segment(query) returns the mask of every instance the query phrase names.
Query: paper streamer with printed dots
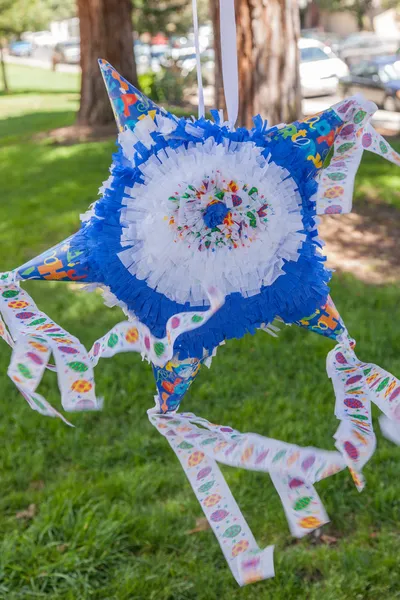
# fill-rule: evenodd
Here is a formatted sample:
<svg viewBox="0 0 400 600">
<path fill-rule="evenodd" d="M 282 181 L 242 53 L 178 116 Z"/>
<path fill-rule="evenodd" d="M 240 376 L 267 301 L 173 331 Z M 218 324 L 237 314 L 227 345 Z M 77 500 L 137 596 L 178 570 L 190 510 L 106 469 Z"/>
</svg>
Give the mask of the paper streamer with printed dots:
<svg viewBox="0 0 400 600">
<path fill-rule="evenodd" d="M 260 550 L 216 462 L 251 470 L 268 472 L 280 497 L 292 534 L 297 537 L 301 537 L 328 522 L 329 518 L 315 489 L 313 483 L 344 469 L 346 464 L 339 453 L 310 448 L 303 448 L 254 434 L 242 434 L 230 427 L 213 424 L 191 413 L 159 414 L 155 408 L 148 412 L 150 421 L 167 440 L 177 456 L 200 504 L 217 539 L 235 579 L 242 585 L 270 577 L 274 575 L 272 546 Z"/>
<path fill-rule="evenodd" d="M 48 362 L 51 352 L 55 360 L 63 408 L 68 411 L 95 410 L 100 408 L 95 396 L 93 369 L 87 352 L 79 341 L 37 308 L 31 297 L 23 290 L 13 276 L 2 278 L 0 288 L 0 309 L 9 331 L 4 327 L 2 336 L 14 347 L 8 371 L 10 377 L 32 408 L 45 415 L 63 417 L 40 395 L 36 391 L 46 368 L 54 369 Z"/>
<path fill-rule="evenodd" d="M 56 370 L 63 408 L 68 411 L 97 410 L 101 408 L 101 399 L 96 399 L 95 392 L 93 368 L 101 357 L 111 356 L 120 351 L 136 351 L 157 366 L 163 366 L 172 358 L 174 343 L 177 337 L 183 333 L 193 330 L 207 322 L 223 304 L 224 298 L 219 291 L 211 286 L 207 291 L 211 308 L 204 311 L 180 313 L 170 318 L 167 324 L 165 337 L 161 339 L 155 338 L 147 327 L 139 322 L 127 321 L 119 324 L 93 345 L 92 351 L 88 353 L 78 339 L 70 334 L 38 309 L 31 297 L 21 288 L 14 272 L 1 276 L 0 285 L 0 311 L 6 323 L 0 320 L 0 336 L 14 349 L 8 371 L 9 376 L 32 408 L 47 416 L 57 416 L 65 420 L 36 390 L 46 369 Z M 54 356 L 55 366 L 49 364 L 50 353 Z"/>
<path fill-rule="evenodd" d="M 151 334 L 149 328 L 138 320 L 132 320 L 119 323 L 100 339 L 96 341 L 90 352 L 91 361 L 95 366 L 101 357 L 110 357 L 121 352 L 138 352 L 156 366 L 162 367 L 173 357 L 175 340 L 182 334 L 193 330 L 205 324 L 224 303 L 224 296 L 216 289 L 212 287 L 207 290 L 210 306 L 208 310 L 201 312 L 190 312 L 178 313 L 168 320 L 166 328 L 166 336 L 162 338 L 157 338 Z"/>
<path fill-rule="evenodd" d="M 390 145 L 370 124 L 370 118 L 378 107 L 372 102 L 366 101 L 361 95 L 357 95 L 332 107 L 343 120 L 344 124 L 337 133 L 333 143 L 333 154 L 329 164 L 320 171 L 318 190 L 315 198 L 317 207 L 317 214 L 342 214 L 351 212 L 355 178 L 364 150 L 369 150 L 400 166 L 400 156 Z"/>
<path fill-rule="evenodd" d="M 372 424 L 371 411 L 371 401 L 384 413 L 380 420 L 382 431 L 387 437 L 396 443 L 400 445 L 400 382 L 395 376 L 374 364 L 360 361 L 354 351 L 354 342 L 345 339 L 328 354 L 327 363 L 327 372 L 333 383 L 336 399 L 335 414 L 341 423 L 335 435 L 336 446 L 343 456 L 359 491 L 364 488 L 364 480 L 361 472 L 362 468 L 374 453 L 376 442 Z"/>
</svg>

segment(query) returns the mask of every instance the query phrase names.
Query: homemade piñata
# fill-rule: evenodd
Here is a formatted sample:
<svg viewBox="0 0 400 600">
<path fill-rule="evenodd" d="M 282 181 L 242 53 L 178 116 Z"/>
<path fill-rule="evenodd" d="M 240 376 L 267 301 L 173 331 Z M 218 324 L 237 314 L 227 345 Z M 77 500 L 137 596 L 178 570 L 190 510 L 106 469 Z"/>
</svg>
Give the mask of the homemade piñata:
<svg viewBox="0 0 400 600">
<path fill-rule="evenodd" d="M 400 444 L 400 381 L 380 367 L 359 360 L 353 350 L 355 345 L 329 294 L 330 271 L 326 267 L 317 228 L 317 215 L 347 213 L 351 210 L 354 179 L 364 148 L 400 166 L 400 157 L 368 123 L 377 106 L 356 95 L 319 114 L 290 124 L 269 128 L 260 116 L 255 117 L 253 129 L 235 128 L 214 111 L 213 120 L 177 118 L 148 99 L 117 73 L 105 60 L 99 61 L 119 130 L 117 150 L 99 200 L 82 217 L 79 232 L 20 267 L 1 275 L 0 310 L 7 327 L 0 321 L 1 336 L 14 348 L 8 374 L 32 408 L 42 414 L 62 417 L 36 390 L 46 368 L 57 370 L 63 408 L 67 411 L 98 409 L 92 370 L 100 358 L 127 351 L 138 352 L 152 364 L 157 388 L 154 408 L 148 411 L 149 418 L 175 451 L 222 549 L 233 574 L 240 585 L 273 576 L 273 546 L 260 550 L 216 463 L 269 472 L 279 494 L 293 535 L 300 537 L 329 521 L 313 484 L 347 467 L 360 491 L 364 485 L 362 468 L 374 453 L 375 441 L 371 418 L 371 401 L 382 411 L 381 424 L 385 435 Z M 295 325 L 332 339 L 336 346 L 328 353 L 327 368 L 336 395 L 335 414 L 341 422 L 335 436 L 336 452 L 303 447 L 209 423 L 193 414 L 177 412 L 185 394 L 203 364 L 209 365 L 220 343 L 262 329 L 276 336 L 274 320 Z M 19 283 L 29 279 L 71 281 L 102 288 L 108 304 L 120 306 L 127 317 L 86 351 L 80 342 L 38 309 Z M 48 364 L 51 352 L 56 366 Z"/>
</svg>

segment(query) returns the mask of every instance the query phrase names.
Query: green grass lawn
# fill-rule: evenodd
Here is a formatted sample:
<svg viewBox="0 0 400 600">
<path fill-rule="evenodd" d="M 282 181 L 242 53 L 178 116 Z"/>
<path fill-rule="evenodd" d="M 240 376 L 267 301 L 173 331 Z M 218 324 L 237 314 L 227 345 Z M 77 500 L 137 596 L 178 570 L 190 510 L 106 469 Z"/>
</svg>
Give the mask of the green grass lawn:
<svg viewBox="0 0 400 600">
<path fill-rule="evenodd" d="M 105 397 L 103 412 L 71 416 L 76 429 L 32 412 L 5 374 L 11 353 L 4 343 L 0 355 L 1 399 L 0 598 L 10 600 L 47 598 L 53 600 L 260 600 L 367 600 L 400 598 L 400 450 L 379 435 L 377 452 L 365 469 L 367 489 L 359 495 L 347 473 L 341 473 L 316 485 L 332 520 L 323 531 L 338 541 L 331 546 L 309 537 L 297 542 L 290 535 L 280 502 L 267 475 L 226 468 L 222 469 L 261 547 L 276 544 L 276 579 L 239 589 L 210 530 L 188 535 L 202 513 L 178 462 L 164 439 L 149 425 L 145 411 L 153 404 L 154 385 L 150 368 L 137 355 L 123 355 L 101 362 L 96 371 L 98 395 Z M 39 142 L 32 134 L 73 122 L 77 101 L 77 80 L 67 75 L 9 66 L 12 87 L 22 92 L 0 98 L 0 177 L 2 194 L 0 208 L 0 271 L 11 269 L 78 229 L 80 214 L 96 199 L 99 185 L 106 178 L 114 141 L 59 147 L 42 138 Z M 325 358 L 332 345 L 329 341 L 293 327 L 284 329 L 276 340 L 261 332 L 221 348 L 210 371 L 203 370 L 182 406 L 213 421 L 300 444 L 332 449 L 335 428 L 333 389 L 325 373 Z M 332 295 L 358 345 L 359 356 L 400 374 L 400 325 L 397 318 L 400 293 L 397 286 L 368 286 L 351 277 L 333 277 Z M 99 295 L 82 293 L 65 283 L 31 282 L 25 286 L 41 308 L 72 333 L 79 336 L 87 346 L 123 317 L 118 311 L 105 308 Z M 376 190 L 376 200 L 399 205 L 400 170 L 369 154 L 358 178 L 359 189 Z M 40 389 L 54 406 L 60 405 L 55 376 L 48 372 Z M 32 519 L 17 519 L 17 513 L 34 503 L 35 513 Z"/>
</svg>

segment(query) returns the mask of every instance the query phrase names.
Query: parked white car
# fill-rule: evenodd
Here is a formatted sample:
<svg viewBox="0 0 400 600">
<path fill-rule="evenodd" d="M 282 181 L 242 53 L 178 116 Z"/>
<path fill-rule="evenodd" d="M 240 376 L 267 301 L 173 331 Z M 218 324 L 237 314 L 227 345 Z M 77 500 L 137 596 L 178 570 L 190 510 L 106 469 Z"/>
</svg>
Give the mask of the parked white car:
<svg viewBox="0 0 400 600">
<path fill-rule="evenodd" d="M 213 81 L 214 73 L 215 54 L 213 49 L 209 48 L 200 54 L 201 58 L 201 63 L 203 76 L 206 78 L 206 85 L 211 85 Z M 193 50 L 191 53 L 183 54 L 179 57 L 178 62 L 179 66 L 181 67 L 182 73 L 185 76 L 190 72 L 196 68 L 197 63 L 196 59 L 196 55 L 193 48 Z"/>
<path fill-rule="evenodd" d="M 299 39 L 300 65 L 300 79 L 302 92 L 302 96 L 306 97 L 335 94 L 338 88 L 338 83 L 340 78 L 348 75 L 349 71 L 347 65 L 332 52 L 331 48 L 316 40 L 305 38 Z"/>
<path fill-rule="evenodd" d="M 47 48 L 45 47 L 51 48 L 55 45 L 57 41 L 50 31 L 38 31 L 36 32 L 27 32 L 24 34 L 24 38 L 30 41 L 34 47 L 41 48 Z"/>
</svg>

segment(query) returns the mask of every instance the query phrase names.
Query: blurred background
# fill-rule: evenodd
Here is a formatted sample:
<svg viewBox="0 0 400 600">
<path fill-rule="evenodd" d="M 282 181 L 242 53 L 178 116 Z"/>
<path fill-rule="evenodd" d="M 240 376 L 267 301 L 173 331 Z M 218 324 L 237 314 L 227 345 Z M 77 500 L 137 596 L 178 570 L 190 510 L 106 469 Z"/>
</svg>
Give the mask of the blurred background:
<svg viewBox="0 0 400 600">
<path fill-rule="evenodd" d="M 400 91 L 400 9 L 396 0 L 300 0 L 289 5 L 271 0 L 266 5 L 262 1 L 236 0 L 241 92 L 240 124 L 249 124 L 253 114 L 259 112 L 272 122 L 292 119 L 302 114 L 310 114 L 329 106 L 345 95 L 361 92 L 376 103 L 380 110 L 376 118 L 394 131 L 399 130 Z M 3 88 L 6 93 L 10 86 L 6 65 L 20 65 L 78 74 L 82 71 L 86 82 L 83 88 L 78 122 L 101 125 L 112 118 L 104 93 L 90 94 L 94 84 L 88 80 L 100 77 L 95 61 L 98 55 L 112 62 L 129 79 L 156 101 L 188 108 L 197 103 L 194 37 L 192 23 L 191 3 L 186 0 L 138 0 L 115 2 L 36 0 L 0 0 L 0 26 Z M 200 26 L 199 35 L 203 76 L 207 107 L 222 106 L 224 102 L 220 69 L 219 13 L 217 0 L 198 0 Z M 115 36 L 106 35 L 111 27 Z"/>
<path fill-rule="evenodd" d="M 105 399 L 103 412 L 68 415 L 75 429 L 32 412 L 8 378 L 9 348 L 3 343 L 0 353 L 0 600 L 102 600 L 320 600 L 394 600 L 400 598 L 400 483 L 399 449 L 378 434 L 377 452 L 364 470 L 367 481 L 366 492 L 359 494 L 345 471 L 317 484 L 332 522 L 303 540 L 293 540 L 277 496 L 266 474 L 223 468 L 227 480 L 261 547 L 275 543 L 277 576 L 272 580 L 238 589 L 177 460 L 145 417 L 155 391 L 151 368 L 131 353 L 104 360 L 96 370 L 96 392 Z M 79 216 L 98 196 L 99 185 L 107 179 L 117 131 L 96 59 L 105 58 L 146 94 L 179 116 L 198 113 L 191 0 L 0 0 L 0 272 L 18 266 L 75 232 L 80 226 Z M 383 0 L 236 0 L 237 36 L 240 89 L 239 125 L 251 125 L 251 117 L 259 113 L 273 125 L 323 110 L 345 96 L 360 92 L 379 106 L 373 124 L 400 151 L 400 3 Z M 222 346 L 210 369 L 200 373 L 184 401 L 183 408 L 242 431 L 251 431 L 301 445 L 332 449 L 336 422 L 332 387 L 325 373 L 325 360 L 331 341 L 293 327 L 284 327 L 276 340 L 262 332 Z M 400 376 L 400 324 L 397 318 L 400 299 L 400 169 L 366 151 L 356 181 L 352 214 L 323 216 L 319 230 L 327 245 L 328 265 L 336 270 L 331 283 L 332 297 L 357 343 L 357 355 Z M 40 307 L 88 347 L 124 317 L 119 308 L 105 308 L 100 293 L 83 294 L 75 283 L 29 281 L 25 287 Z M 207 109 L 223 107 L 218 0 L 198 0 L 202 65 Z M 48 372 L 39 390 L 54 407 L 60 407 L 56 376 Z"/>
</svg>

